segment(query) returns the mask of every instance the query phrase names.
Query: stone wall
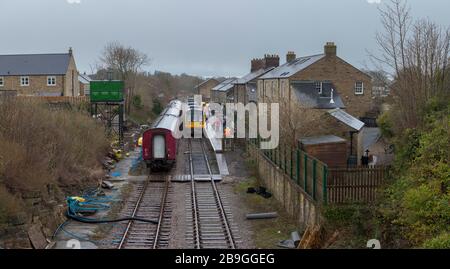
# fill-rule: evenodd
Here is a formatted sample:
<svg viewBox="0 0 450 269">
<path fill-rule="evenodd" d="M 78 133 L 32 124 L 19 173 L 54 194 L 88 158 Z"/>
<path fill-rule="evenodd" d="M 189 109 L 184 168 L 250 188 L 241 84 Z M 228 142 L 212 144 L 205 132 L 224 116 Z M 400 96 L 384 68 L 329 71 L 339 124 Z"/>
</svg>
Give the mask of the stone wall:
<svg viewBox="0 0 450 269">
<path fill-rule="evenodd" d="M 254 146 L 250 145 L 249 150 L 250 157 L 255 160 L 258 173 L 261 181 L 272 194 L 277 201 L 282 204 L 287 213 L 292 217 L 297 220 L 299 226 L 304 228 L 308 225 L 314 225 L 319 223 L 320 219 L 320 209 L 318 204 L 281 170 L 268 159 Z"/>
<path fill-rule="evenodd" d="M 29 79 L 29 86 L 21 86 L 21 76 L 4 76 L 4 86 L 0 87 L 0 90 L 12 90 L 16 91 L 20 95 L 36 95 L 39 93 L 57 93 L 62 94 L 64 90 L 64 84 L 65 84 L 63 76 L 55 76 L 56 80 L 56 85 L 52 86 L 47 86 L 47 76 L 27 76 Z"/>
<path fill-rule="evenodd" d="M 9 220 L 6 226 L 0 226 L 0 248 L 13 249 L 42 249 L 46 247 L 47 243 L 47 238 L 51 238 L 58 226 L 65 221 L 65 209 L 63 201 L 58 201 L 55 197 L 59 196 L 57 193 L 57 187 L 48 186 L 46 191 L 32 191 L 24 192 L 20 195 L 27 211 L 17 213 L 15 217 Z"/>
</svg>

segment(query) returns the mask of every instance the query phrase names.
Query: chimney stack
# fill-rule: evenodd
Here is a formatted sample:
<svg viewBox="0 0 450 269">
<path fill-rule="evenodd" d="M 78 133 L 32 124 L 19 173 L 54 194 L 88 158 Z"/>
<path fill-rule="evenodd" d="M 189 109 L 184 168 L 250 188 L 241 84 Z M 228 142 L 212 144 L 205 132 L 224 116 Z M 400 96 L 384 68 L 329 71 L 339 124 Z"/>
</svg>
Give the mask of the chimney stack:
<svg viewBox="0 0 450 269">
<path fill-rule="evenodd" d="M 73 50 L 71 46 L 69 49 L 69 55 L 72 55 L 73 54 Z"/>
<path fill-rule="evenodd" d="M 266 54 L 265 57 L 265 68 L 276 67 L 280 66 L 279 65 L 280 59 L 278 55 L 274 54 L 272 55 Z"/>
<path fill-rule="evenodd" d="M 289 51 L 286 56 L 286 62 L 288 63 L 293 62 L 296 58 L 296 56 L 295 52 L 291 51 Z"/>
<path fill-rule="evenodd" d="M 251 62 L 251 72 L 254 72 L 258 70 L 266 68 L 265 67 L 265 63 L 264 59 L 253 59 Z"/>
<path fill-rule="evenodd" d="M 325 46 L 324 47 L 324 52 L 327 57 L 337 56 L 337 48 L 334 42 L 327 42 Z"/>
</svg>

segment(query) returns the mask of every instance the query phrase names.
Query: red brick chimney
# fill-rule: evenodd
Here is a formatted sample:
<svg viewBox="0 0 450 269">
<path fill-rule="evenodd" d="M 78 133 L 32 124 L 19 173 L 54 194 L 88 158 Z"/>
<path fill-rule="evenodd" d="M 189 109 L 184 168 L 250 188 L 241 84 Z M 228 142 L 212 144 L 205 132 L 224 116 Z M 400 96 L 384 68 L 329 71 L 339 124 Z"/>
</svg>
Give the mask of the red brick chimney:
<svg viewBox="0 0 450 269">
<path fill-rule="evenodd" d="M 291 51 L 289 51 L 286 56 L 286 62 L 288 63 L 293 62 L 296 58 L 296 56 L 295 52 Z"/>
<path fill-rule="evenodd" d="M 337 47 L 334 42 L 327 42 L 325 46 L 324 47 L 324 52 L 327 57 L 332 57 L 337 55 Z"/>
<path fill-rule="evenodd" d="M 273 55 L 266 54 L 265 57 L 265 68 L 276 67 L 278 67 L 280 62 L 280 60 L 279 56 L 275 54 Z"/>
<path fill-rule="evenodd" d="M 251 72 L 258 71 L 256 70 L 264 69 L 265 67 L 265 63 L 264 59 L 253 59 L 251 62 Z"/>
</svg>

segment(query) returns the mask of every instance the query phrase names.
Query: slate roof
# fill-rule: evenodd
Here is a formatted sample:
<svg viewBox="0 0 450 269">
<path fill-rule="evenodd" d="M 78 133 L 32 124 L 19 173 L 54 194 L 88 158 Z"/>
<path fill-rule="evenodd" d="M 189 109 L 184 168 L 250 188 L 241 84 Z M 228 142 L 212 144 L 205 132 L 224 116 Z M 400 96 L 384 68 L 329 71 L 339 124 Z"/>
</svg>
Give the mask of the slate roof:
<svg viewBox="0 0 450 269">
<path fill-rule="evenodd" d="M 234 82 L 236 81 L 236 78 L 229 78 L 231 79 L 227 79 L 215 87 L 211 89 L 214 91 L 226 91 L 230 89 L 230 88 L 234 86 Z"/>
<path fill-rule="evenodd" d="M 83 74 L 79 74 L 78 76 L 78 80 L 84 84 L 89 84 L 92 79 L 87 75 Z"/>
<path fill-rule="evenodd" d="M 345 111 L 338 108 L 328 111 L 329 114 L 338 120 L 350 127 L 358 131 L 359 131 L 363 128 L 365 124 L 363 122 L 356 118 L 351 115 Z"/>
<path fill-rule="evenodd" d="M 63 54 L 32 54 L 10 55 L 0 55 L 0 76 L 7 76 L 30 75 L 62 75 L 66 74 L 69 65 L 70 57 L 71 57 L 69 53 Z"/>
<path fill-rule="evenodd" d="M 294 91 L 301 105 L 311 108 L 326 109 L 341 108 L 345 108 L 345 106 L 340 95 L 335 88 L 331 82 L 322 82 L 322 94 L 319 94 L 319 91 L 316 89 L 314 81 L 298 81 L 291 84 Z M 333 89 L 333 102 L 331 102 L 331 90 Z"/>
<path fill-rule="evenodd" d="M 325 54 L 320 54 L 316 55 L 308 56 L 298 58 L 292 62 L 288 62 L 274 69 L 261 77 L 261 79 L 285 78 L 287 78 L 293 75 L 306 68 L 325 57 Z"/>
<path fill-rule="evenodd" d="M 346 140 L 337 136 L 331 135 L 323 135 L 325 136 L 320 136 L 308 137 L 300 139 L 300 142 L 305 145 L 316 145 L 320 144 L 337 143 L 341 143 L 346 142 Z"/>
<path fill-rule="evenodd" d="M 197 89 L 202 86 L 208 82 L 212 80 L 214 80 L 218 82 L 220 81 L 214 78 L 210 78 L 197 85 L 194 87 Z"/>
<path fill-rule="evenodd" d="M 236 84 L 245 84 L 261 76 L 274 69 L 274 67 L 269 67 L 271 68 L 261 69 L 257 70 L 248 74 L 241 78 L 237 79 Z"/>
</svg>

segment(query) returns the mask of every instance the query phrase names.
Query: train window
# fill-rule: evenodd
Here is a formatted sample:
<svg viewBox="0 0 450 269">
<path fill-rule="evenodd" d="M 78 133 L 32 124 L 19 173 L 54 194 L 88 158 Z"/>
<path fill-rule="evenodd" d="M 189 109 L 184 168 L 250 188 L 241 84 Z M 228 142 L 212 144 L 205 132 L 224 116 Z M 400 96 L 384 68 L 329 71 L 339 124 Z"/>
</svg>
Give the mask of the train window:
<svg viewBox="0 0 450 269">
<path fill-rule="evenodd" d="M 203 120 L 203 115 L 202 111 L 194 110 L 193 113 L 193 121 L 198 122 Z"/>
</svg>

